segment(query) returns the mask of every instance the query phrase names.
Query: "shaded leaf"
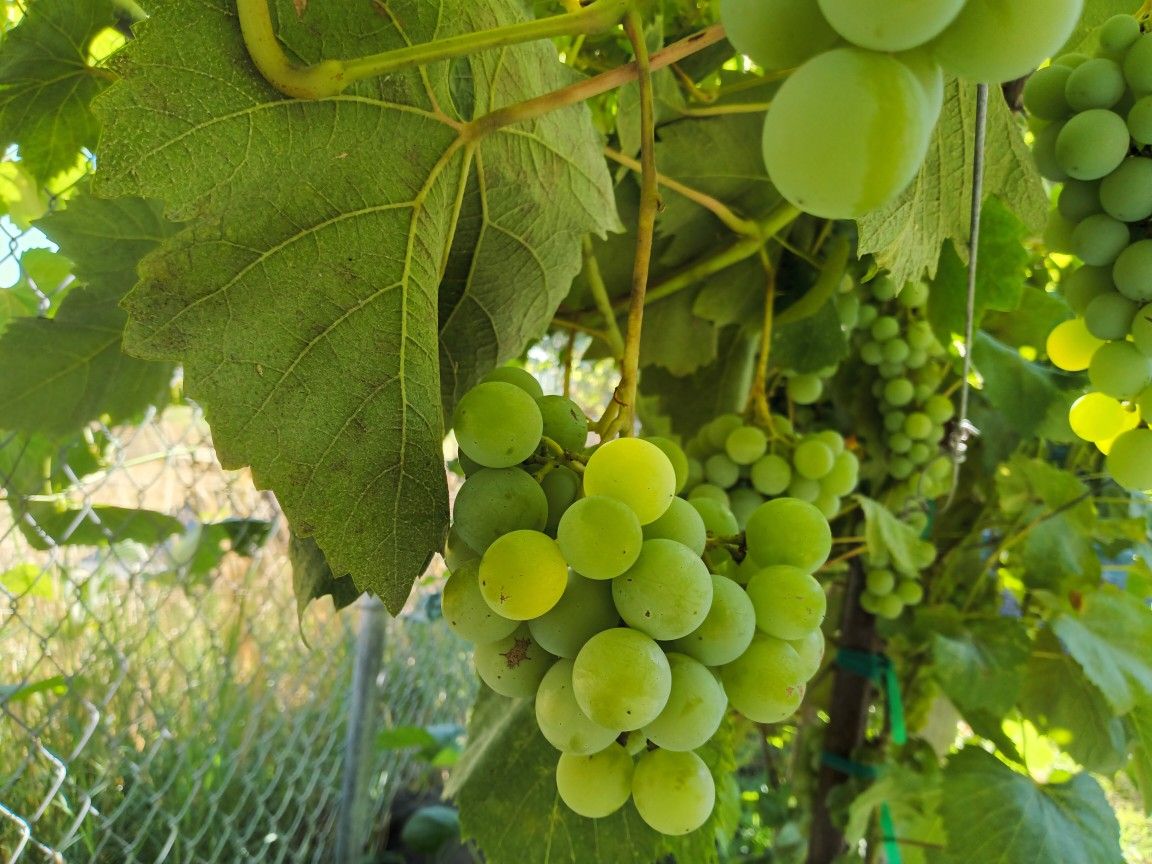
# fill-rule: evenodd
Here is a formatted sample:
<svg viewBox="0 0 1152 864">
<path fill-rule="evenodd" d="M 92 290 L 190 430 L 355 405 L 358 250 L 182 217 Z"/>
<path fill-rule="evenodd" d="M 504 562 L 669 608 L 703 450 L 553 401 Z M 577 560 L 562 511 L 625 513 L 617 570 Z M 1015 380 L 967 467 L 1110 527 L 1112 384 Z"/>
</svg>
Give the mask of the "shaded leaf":
<svg viewBox="0 0 1152 864">
<path fill-rule="evenodd" d="M 1066 783 L 1038 784 L 1025 775 L 1018 774 L 981 749 L 969 747 L 951 757 L 945 769 L 941 811 L 948 842 L 939 859 L 942 864 L 1034 864 L 1039 861 L 1076 862 L 1080 864 L 1121 864 L 1119 825 L 1099 784 L 1089 774 L 1078 774 Z"/>
<path fill-rule="evenodd" d="M 18 143 L 22 162 L 40 183 L 75 164 L 80 148 L 94 148 L 100 127 L 88 105 L 109 83 L 104 71 L 95 69 L 87 63 L 87 45 L 98 32 L 114 23 L 113 2 L 101 0 L 31 0 L 19 25 L 5 36 L 0 58 L 0 136 L 4 145 Z"/>
<path fill-rule="evenodd" d="M 27 502 L 22 510 L 26 517 L 19 522 L 22 531 L 32 547 L 39 550 L 47 550 L 60 545 L 92 546 L 131 541 L 147 545 L 157 545 L 170 536 L 184 531 L 182 522 L 167 514 L 151 510 L 102 505 L 95 505 L 83 508 L 57 509 L 48 504 Z"/>
<path fill-rule="evenodd" d="M 1013 618 L 963 620 L 952 606 L 933 610 L 935 617 L 927 621 L 929 630 L 934 632 L 932 639 L 932 653 L 935 677 L 951 701 L 966 714 L 980 710 L 1000 717 L 1010 711 L 1016 701 L 1030 653 L 1030 643 L 1023 620 Z M 918 623 L 927 619 L 918 617 Z"/>
<path fill-rule="evenodd" d="M 1054 405 L 1063 405 L 1067 377 L 1026 359 L 1017 351 L 983 332 L 977 332 L 973 348 L 973 362 L 984 381 L 981 393 L 1021 436 L 1030 436 L 1046 422 L 1048 413 Z"/>
<path fill-rule="evenodd" d="M 334 576 L 323 553 L 311 537 L 300 537 L 293 531 L 289 543 L 289 559 L 292 567 L 293 589 L 297 604 L 298 618 L 302 620 L 305 610 L 310 602 L 325 596 L 331 596 L 334 607 L 337 611 L 353 604 L 362 593 L 348 575 Z"/>
<path fill-rule="evenodd" d="M 872 499 L 859 495 L 855 498 L 861 505 L 865 519 L 865 541 L 870 555 L 877 558 L 889 557 L 895 569 L 908 576 L 915 577 L 919 574 L 914 549 L 920 541 L 917 529 L 911 525 L 903 522 L 884 505 Z"/>
<path fill-rule="evenodd" d="M 585 108 L 568 108 L 482 136 L 466 134 L 447 110 L 491 111 L 572 81 L 547 43 L 507 48 L 358 83 L 339 97 L 306 103 L 283 98 L 254 73 L 230 2 L 175 0 L 160 6 L 121 55 L 122 80 L 99 101 L 105 132 L 100 175 L 104 194 L 147 194 L 165 198 L 175 216 L 196 221 L 143 264 L 141 284 L 124 300 L 131 316 L 124 343 L 133 353 L 184 363 L 188 393 L 208 404 L 217 449 L 225 466 L 251 465 L 258 485 L 272 488 L 296 530 L 314 537 L 336 573 L 350 573 L 358 588 L 376 591 L 396 613 L 446 532 L 447 499 L 442 452 L 441 394 L 448 404 L 483 372 L 543 332 L 580 264 L 579 239 L 616 224 L 607 172 Z M 278 37 L 299 57 L 358 56 L 520 20 L 524 9 L 514 0 L 389 3 L 386 16 L 370 4 L 310 4 L 299 15 L 288 1 L 276 3 Z M 440 290 L 441 276 L 450 268 L 454 278 Z"/>
<path fill-rule="evenodd" d="M 880 266 L 890 271 L 897 283 L 935 275 L 942 245 L 951 239 L 960 250 L 968 243 L 972 187 L 976 94 L 975 84 L 952 81 L 946 85 L 944 106 L 924 164 L 908 189 L 892 203 L 859 219 L 859 255 L 872 253 Z M 994 87 L 988 105 L 984 194 L 997 196 L 1017 215 L 1028 229 L 1038 234 L 1047 217 L 1048 200 L 1017 121 Z"/>
</svg>

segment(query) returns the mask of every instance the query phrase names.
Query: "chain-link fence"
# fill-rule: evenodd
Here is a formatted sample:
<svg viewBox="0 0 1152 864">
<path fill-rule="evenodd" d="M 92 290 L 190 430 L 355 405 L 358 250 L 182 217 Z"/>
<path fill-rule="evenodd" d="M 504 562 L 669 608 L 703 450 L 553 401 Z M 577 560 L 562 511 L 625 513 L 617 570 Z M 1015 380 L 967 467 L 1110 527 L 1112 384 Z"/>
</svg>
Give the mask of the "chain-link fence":
<svg viewBox="0 0 1152 864">
<path fill-rule="evenodd" d="M 462 644 L 421 611 L 385 623 L 379 672 L 359 682 L 369 724 L 366 748 L 349 754 L 346 744 L 358 619 L 351 611 L 337 615 L 326 600 L 313 604 L 300 625 L 292 592 L 286 526 L 272 494 L 257 491 L 246 472 L 223 471 L 216 459 L 200 408 L 177 398 L 133 427 L 88 426 L 80 437 L 63 444 L 0 431 L 0 651 L 0 862 L 330 862 L 341 843 L 360 861 L 373 860 L 374 837 L 394 796 L 434 774 L 409 748 L 376 747 L 376 731 L 462 721 L 474 687 Z M 26 275 L 33 247 L 46 245 L 5 217 L 0 223 L 10 242 L 0 265 L 0 294 Z M 359 782 L 341 785 L 348 764 L 358 767 Z M 368 818 L 340 819 L 351 807 Z"/>
</svg>

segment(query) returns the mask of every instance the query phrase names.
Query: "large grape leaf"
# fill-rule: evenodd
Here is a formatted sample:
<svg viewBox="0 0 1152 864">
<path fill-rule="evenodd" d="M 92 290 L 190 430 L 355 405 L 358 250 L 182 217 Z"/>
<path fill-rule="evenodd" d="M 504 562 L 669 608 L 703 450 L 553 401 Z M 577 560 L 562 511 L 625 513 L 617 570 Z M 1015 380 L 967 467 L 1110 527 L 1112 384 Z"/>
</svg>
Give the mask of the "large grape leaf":
<svg viewBox="0 0 1152 864">
<path fill-rule="evenodd" d="M 340 96 L 309 103 L 284 98 L 256 75 L 243 45 L 231 2 L 172 0 L 141 26 L 118 67 L 123 78 L 96 106 L 106 125 L 99 182 L 104 194 L 155 194 L 191 226 L 143 264 L 141 282 L 125 301 L 131 317 L 124 342 L 133 353 L 184 362 L 188 392 L 207 404 L 217 447 L 226 466 L 251 465 L 258 484 L 273 488 L 299 535 L 313 535 L 335 573 L 350 573 L 358 589 L 374 590 L 394 613 L 444 535 L 448 506 L 441 448 L 441 362 L 448 399 L 490 366 L 522 349 L 525 339 L 542 331 L 580 264 L 579 236 L 616 225 L 607 172 L 585 110 L 574 107 L 481 136 L 464 120 L 561 85 L 570 80 L 549 46 L 539 44 L 498 50 L 359 83 Z M 324 56 L 357 56 L 514 21 L 523 13 L 516 0 L 397 0 L 384 6 L 318 0 L 299 6 L 277 1 L 278 33 L 291 51 L 309 62 Z"/>
<path fill-rule="evenodd" d="M 910 186 L 891 204 L 859 218 L 859 255 L 872 253 L 881 266 L 891 271 L 898 282 L 935 275 L 942 244 L 951 239 L 961 252 L 969 237 L 976 106 L 975 85 L 953 81 L 947 85 L 943 110 L 932 139 L 926 161 Z M 1026 227 L 1038 233 L 1044 224 L 1049 204 L 1018 124 L 996 87 L 989 95 L 984 183 L 984 195 L 996 195 L 1019 216 Z"/>
<path fill-rule="evenodd" d="M 1016 773 L 982 749 L 969 747 L 951 757 L 945 769 L 941 809 L 948 842 L 938 860 L 943 864 L 1035 864 L 1039 862 L 1076 862 L 1080 864 L 1121 864 L 1119 826 L 1101 787 L 1089 774 L 1078 774 L 1067 783 L 1036 784 L 1030 777 Z"/>
<path fill-rule="evenodd" d="M 114 22 L 112 0 L 32 0 L 18 26 L 5 37 L 0 57 L 0 144 L 18 143 L 22 162 L 36 180 L 43 182 L 74 164 L 82 147 L 94 148 L 99 128 L 88 103 L 108 84 L 107 72 L 87 64 L 87 45 L 97 33 Z"/>
<path fill-rule="evenodd" d="M 463 834 L 479 843 L 488 864 L 652 864 L 670 854 L 678 861 L 705 864 L 717 861 L 714 821 L 725 819 L 727 781 L 735 767 L 726 726 L 700 752 L 718 782 L 718 804 L 711 821 L 684 837 L 665 837 L 644 824 L 631 801 L 613 815 L 593 820 L 574 814 L 560 799 L 554 782 L 558 753 L 537 729 L 532 700 L 509 700 L 482 688 L 469 724 L 467 746 L 445 792 L 460 804 Z"/>
<path fill-rule="evenodd" d="M 1030 652 L 1029 637 L 1020 619 L 1006 617 L 987 620 L 976 618 L 964 621 L 954 607 L 939 607 L 917 617 L 918 624 L 927 623 L 933 635 L 931 640 L 934 674 L 948 698 L 966 714 L 975 711 L 986 711 L 999 716 L 1006 714 L 1016 701 Z"/>
<path fill-rule="evenodd" d="M 136 261 L 174 232 L 176 226 L 164 220 L 156 203 L 138 199 L 107 202 L 80 195 L 66 209 L 36 223 L 75 265 L 75 275 L 85 284 L 68 292 L 53 317 L 22 317 L 11 322 L 0 338 L 0 367 L 17 371 L 0 379 L 0 420 L 6 428 L 22 432 L 62 436 L 105 414 L 114 422 L 126 420 L 157 400 L 171 378 L 172 366 L 126 356 L 120 346 L 127 315 L 118 304 L 136 280 Z"/>
<path fill-rule="evenodd" d="M 1152 641 L 1152 612 L 1142 601 L 1120 591 L 1105 586 L 1084 596 L 1079 610 L 1058 615 L 1052 622 L 1052 628 L 1068 652 L 1082 667 L 1088 679 L 1100 689 L 1116 713 L 1121 714 L 1128 712 L 1152 689 L 1152 656 L 1149 651 Z"/>
</svg>

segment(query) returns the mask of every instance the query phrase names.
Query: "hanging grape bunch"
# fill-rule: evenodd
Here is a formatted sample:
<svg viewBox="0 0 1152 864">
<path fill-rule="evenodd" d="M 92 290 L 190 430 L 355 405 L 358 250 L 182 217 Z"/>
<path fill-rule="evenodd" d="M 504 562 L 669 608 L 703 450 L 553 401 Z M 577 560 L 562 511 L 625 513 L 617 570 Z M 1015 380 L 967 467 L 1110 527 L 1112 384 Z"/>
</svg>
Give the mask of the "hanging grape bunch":
<svg viewBox="0 0 1152 864">
<path fill-rule="evenodd" d="M 457 495 L 446 557 L 452 572 L 443 590 L 443 616 L 451 628 L 474 645 L 474 663 L 480 679 L 495 692 L 511 698 L 534 698 L 539 731 L 560 752 L 555 777 L 560 798 L 576 813 L 591 818 L 607 817 L 631 800 L 644 822 L 667 835 L 683 835 L 705 824 L 715 801 L 714 780 L 697 751 L 714 736 L 730 706 L 755 722 L 780 722 L 795 712 L 822 658 L 825 594 L 812 574 L 828 559 L 832 534 L 826 518 L 811 503 L 782 497 L 761 504 L 749 513 L 742 536 L 724 536 L 755 569 L 746 586 L 710 571 L 704 559 L 711 538 L 702 513 L 676 493 L 687 481 L 688 460 L 674 441 L 620 437 L 586 449 L 587 421 L 577 405 L 561 396 L 544 396 L 537 381 L 523 370 L 503 368 L 461 397 L 453 423 L 467 477 Z"/>
<path fill-rule="evenodd" d="M 1091 388 L 1070 407 L 1069 420 L 1074 432 L 1107 454 L 1106 468 L 1116 482 L 1132 491 L 1152 490 L 1152 342 L 1152 239 L 1148 239 L 1152 202 L 1152 34 L 1143 33 L 1139 21 L 1127 14 L 1110 18 L 1099 30 L 1099 50 L 1092 58 L 1077 54 L 1060 57 L 1028 79 L 1023 96 L 1035 128 L 1034 158 L 1042 175 L 1063 185 L 1046 233 L 1052 249 L 1075 254 L 1084 264 L 1065 278 L 1060 288 L 1076 317 L 1054 327 L 1046 342 L 1050 360 L 1065 371 L 1087 371 Z"/>
<path fill-rule="evenodd" d="M 922 165 L 944 100 L 944 72 L 974 82 L 994 83 L 1012 80 L 1028 73 L 1066 41 L 1081 15 L 1081 0 L 825 0 L 721 0 L 721 16 L 731 43 L 769 73 L 793 69 L 778 91 L 766 115 L 762 151 L 770 178 L 787 200 L 807 212 L 830 218 L 854 218 L 891 202 L 909 184 Z"/>
</svg>

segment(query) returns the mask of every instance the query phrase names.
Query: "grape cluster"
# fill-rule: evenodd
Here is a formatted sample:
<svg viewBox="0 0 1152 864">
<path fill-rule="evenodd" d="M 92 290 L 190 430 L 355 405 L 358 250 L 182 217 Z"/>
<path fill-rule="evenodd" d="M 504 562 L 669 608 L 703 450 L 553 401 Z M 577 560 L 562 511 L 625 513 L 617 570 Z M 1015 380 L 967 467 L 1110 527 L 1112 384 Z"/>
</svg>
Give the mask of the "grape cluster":
<svg viewBox="0 0 1152 864">
<path fill-rule="evenodd" d="M 925 284 L 910 281 L 897 296 L 895 282 L 882 275 L 859 287 L 860 299 L 852 302 L 857 328 L 855 338 L 860 359 L 875 371 L 870 390 L 880 406 L 883 429 L 881 441 L 876 442 L 875 453 L 885 460 L 888 475 L 908 483 L 908 492 L 914 497 L 935 497 L 944 492 L 951 475 L 951 461 L 940 453 L 946 425 L 956 413 L 951 399 L 940 391 L 949 370 L 945 349 L 936 338 L 923 313 L 929 290 Z"/>
<path fill-rule="evenodd" d="M 747 422 L 737 414 L 724 414 L 703 425 L 685 449 L 689 457 L 688 482 L 685 489 L 690 503 L 699 509 L 709 530 L 718 535 L 731 534 L 744 529 L 749 518 L 766 499 L 787 496 L 811 503 L 828 519 L 834 518 L 841 510 L 841 498 L 851 493 L 857 486 L 859 463 L 856 455 L 845 447 L 844 438 L 835 430 L 822 430 L 806 435 L 796 435 L 788 418 L 773 415 L 769 431 Z"/>
<path fill-rule="evenodd" d="M 860 606 L 866 611 L 881 618 L 892 620 L 898 618 L 906 607 L 920 604 L 925 596 L 919 575 L 932 564 L 936 557 L 936 550 L 933 544 L 924 538 L 911 545 L 912 561 L 902 567 L 881 552 L 864 558 L 865 585 L 860 597 Z M 928 521 L 925 513 L 918 511 L 909 515 L 907 521 L 917 531 L 923 533 Z"/>
<path fill-rule="evenodd" d="M 1107 454 L 1107 469 L 1118 484 L 1132 491 L 1152 490 L 1152 351 L 1152 239 L 1147 239 L 1152 221 L 1152 38 L 1131 15 L 1116 15 L 1099 29 L 1099 50 L 1095 56 L 1065 55 L 1034 74 L 1025 85 L 1023 97 L 1035 128 L 1034 158 L 1043 176 L 1063 184 L 1045 236 L 1053 250 L 1073 253 L 1083 262 L 1060 286 L 1076 317 L 1053 328 L 1047 339 L 1047 355 L 1056 366 L 1068 371 L 1087 371 L 1091 388 L 1069 408 L 1072 431 Z"/>
<path fill-rule="evenodd" d="M 503 696 L 535 699 L 535 718 L 544 737 L 560 752 L 555 778 L 561 799 L 576 813 L 593 819 L 610 815 L 631 799 L 644 822 L 663 834 L 682 835 L 702 826 L 714 808 L 715 781 L 697 751 L 715 734 L 730 706 L 756 722 L 779 722 L 794 713 L 822 656 L 825 594 L 812 574 L 829 556 L 832 534 L 826 518 L 810 503 L 786 497 L 763 503 L 750 514 L 739 546 L 754 569 L 746 586 L 710 571 L 703 558 L 709 539 L 703 516 L 675 492 L 687 479 L 688 458 L 672 440 L 620 438 L 585 449 L 587 423 L 577 407 L 540 394 L 536 381 L 519 370 L 499 370 L 500 380 L 487 379 L 461 397 L 453 421 L 467 477 L 456 498 L 446 558 L 453 563 L 441 599 L 448 626 L 474 644 L 474 666 L 483 683 Z M 544 488 L 557 471 L 575 481 Z"/>
<path fill-rule="evenodd" d="M 925 0 L 916 3 L 874 0 L 721 0 L 720 15 L 732 44 L 768 72 L 793 69 L 773 99 L 764 121 L 763 152 L 769 175 L 783 196 L 802 210 L 828 218 L 854 218 L 893 200 L 910 182 L 922 164 L 943 102 L 943 72 L 979 82 L 1006 82 L 1026 74 L 1066 41 L 1080 17 L 1083 0 Z"/>
</svg>

